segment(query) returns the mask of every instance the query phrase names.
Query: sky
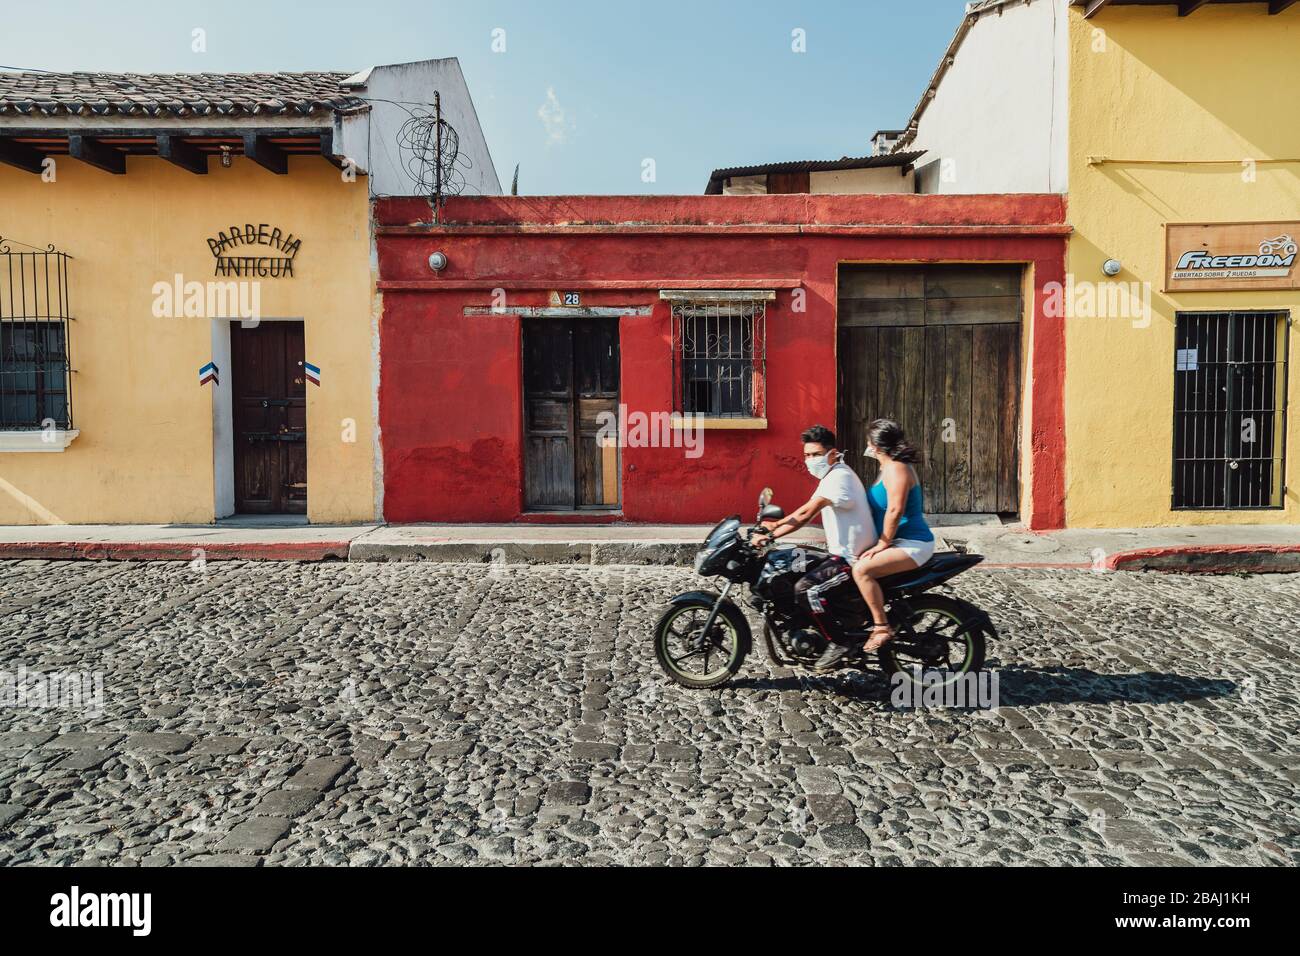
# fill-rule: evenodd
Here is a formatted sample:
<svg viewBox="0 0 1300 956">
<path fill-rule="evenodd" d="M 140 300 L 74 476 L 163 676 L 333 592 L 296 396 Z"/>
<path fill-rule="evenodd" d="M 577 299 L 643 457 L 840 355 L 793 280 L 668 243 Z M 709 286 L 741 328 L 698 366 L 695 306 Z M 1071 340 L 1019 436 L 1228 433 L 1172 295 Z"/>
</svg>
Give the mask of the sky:
<svg viewBox="0 0 1300 956">
<path fill-rule="evenodd" d="M 876 129 L 903 128 L 964 14 L 965 0 L 658 0 L 651 2 L 572 0 L 318 0 L 64 0 L 9 5 L 0 34 L 0 67 L 127 72 L 355 71 L 371 65 L 458 56 L 504 189 L 518 163 L 520 194 L 699 194 L 714 168 L 780 161 L 866 155 Z M 194 52 L 194 30 L 203 29 L 206 51 Z"/>
</svg>

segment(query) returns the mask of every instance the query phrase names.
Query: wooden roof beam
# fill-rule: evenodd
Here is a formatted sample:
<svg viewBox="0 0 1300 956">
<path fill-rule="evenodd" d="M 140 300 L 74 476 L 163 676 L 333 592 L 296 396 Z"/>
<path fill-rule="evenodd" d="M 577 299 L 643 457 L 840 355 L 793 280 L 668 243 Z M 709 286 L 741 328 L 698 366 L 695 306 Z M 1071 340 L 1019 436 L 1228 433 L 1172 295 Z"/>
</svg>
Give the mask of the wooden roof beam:
<svg viewBox="0 0 1300 956">
<path fill-rule="evenodd" d="M 185 142 L 181 137 L 167 134 L 160 134 L 156 139 L 158 156 L 192 173 L 201 175 L 208 174 L 207 155 L 193 145 Z"/>
<path fill-rule="evenodd" d="M 74 133 L 69 135 L 69 152 L 72 157 L 114 175 L 123 175 L 126 171 L 126 155 L 121 151 L 104 145 L 95 137 Z"/>
<path fill-rule="evenodd" d="M 1085 6 L 1084 15 L 1084 19 L 1090 19 L 1097 15 L 1101 10 L 1109 4 L 1110 0 L 1088 0 Z"/>
<path fill-rule="evenodd" d="M 269 171 L 278 175 L 283 175 L 287 173 L 287 156 L 284 150 L 269 141 L 269 137 L 246 131 L 243 135 L 244 153 L 245 157 L 262 166 Z"/>
<path fill-rule="evenodd" d="M 0 138 L 0 162 L 37 175 L 42 174 L 45 154 L 27 144 L 19 143 L 7 138 Z"/>
</svg>

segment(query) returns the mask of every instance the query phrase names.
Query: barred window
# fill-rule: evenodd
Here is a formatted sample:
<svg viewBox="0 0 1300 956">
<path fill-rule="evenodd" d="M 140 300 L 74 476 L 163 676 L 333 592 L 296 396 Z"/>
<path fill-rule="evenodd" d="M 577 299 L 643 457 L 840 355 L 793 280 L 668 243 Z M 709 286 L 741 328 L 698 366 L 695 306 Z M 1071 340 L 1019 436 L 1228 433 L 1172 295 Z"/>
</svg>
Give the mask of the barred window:
<svg viewBox="0 0 1300 956">
<path fill-rule="evenodd" d="M 72 429 L 69 379 L 67 273 L 67 256 L 51 248 L 31 252 L 13 251 L 10 243 L 0 238 L 0 430 L 40 430 L 52 424 L 59 429 Z"/>
<path fill-rule="evenodd" d="M 679 414 L 715 418 L 765 418 L 765 322 L 767 301 L 775 297 L 773 292 L 753 291 L 680 292 L 664 291 L 660 297 L 670 300 L 672 313 L 675 409 Z"/>
<path fill-rule="evenodd" d="M 1275 311 L 1180 312 L 1176 315 L 1174 378 L 1174 439 L 1172 505 L 1174 509 L 1236 510 L 1283 507 L 1285 490 L 1284 459 L 1289 313 Z"/>
</svg>

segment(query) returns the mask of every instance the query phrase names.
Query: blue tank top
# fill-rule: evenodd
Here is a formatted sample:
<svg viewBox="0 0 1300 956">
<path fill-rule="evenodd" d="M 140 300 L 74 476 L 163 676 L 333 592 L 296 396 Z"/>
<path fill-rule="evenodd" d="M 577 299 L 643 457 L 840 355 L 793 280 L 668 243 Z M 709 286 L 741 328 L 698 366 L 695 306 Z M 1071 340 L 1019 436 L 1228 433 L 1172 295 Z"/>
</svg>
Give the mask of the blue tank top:
<svg viewBox="0 0 1300 956">
<path fill-rule="evenodd" d="M 925 542 L 934 541 L 934 536 L 923 516 L 923 496 L 921 487 L 919 483 L 912 487 L 908 494 L 905 507 L 895 536 L 900 539 Z M 878 534 L 883 532 L 885 514 L 888 506 L 888 493 L 882 481 L 878 481 L 869 489 L 868 502 Z"/>
</svg>

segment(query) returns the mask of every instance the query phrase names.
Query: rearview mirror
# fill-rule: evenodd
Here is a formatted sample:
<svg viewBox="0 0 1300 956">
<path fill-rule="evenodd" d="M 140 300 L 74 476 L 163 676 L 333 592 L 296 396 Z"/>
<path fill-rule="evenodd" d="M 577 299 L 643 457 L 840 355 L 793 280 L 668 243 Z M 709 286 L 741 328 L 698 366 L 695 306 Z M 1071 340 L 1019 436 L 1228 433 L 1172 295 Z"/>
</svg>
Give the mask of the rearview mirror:
<svg viewBox="0 0 1300 956">
<path fill-rule="evenodd" d="M 761 492 L 759 496 L 758 503 L 760 510 L 766 507 L 772 500 L 774 496 L 773 490 L 769 487 L 765 487 Z"/>
</svg>

